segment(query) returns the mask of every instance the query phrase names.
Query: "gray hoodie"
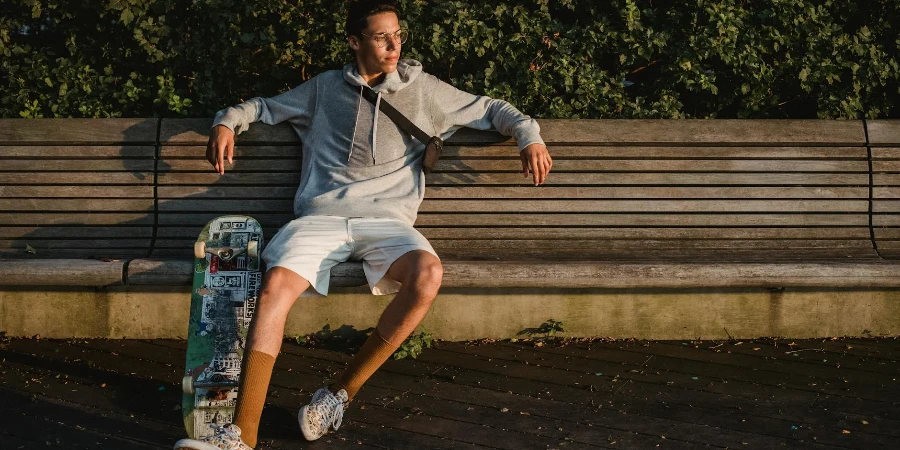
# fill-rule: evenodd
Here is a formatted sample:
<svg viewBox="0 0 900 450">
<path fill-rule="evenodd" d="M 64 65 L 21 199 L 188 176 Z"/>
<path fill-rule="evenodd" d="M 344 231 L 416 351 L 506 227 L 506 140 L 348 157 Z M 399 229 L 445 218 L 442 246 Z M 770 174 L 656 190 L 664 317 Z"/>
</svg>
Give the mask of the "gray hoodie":
<svg viewBox="0 0 900 450">
<path fill-rule="evenodd" d="M 288 91 L 270 98 L 257 97 L 217 112 L 213 126 L 223 125 L 240 134 L 256 121 L 272 125 L 288 120 L 304 145 L 300 184 L 294 200 L 295 216 L 326 215 L 348 217 L 386 217 L 399 219 L 411 225 L 415 222 L 418 209 L 424 197 L 425 184 L 422 163 L 425 146 L 399 128 L 382 112 L 375 116 L 376 107 L 362 97 L 362 88 L 367 85 L 352 63 L 342 69 L 324 72 Z M 397 71 L 387 74 L 383 82 L 371 89 L 391 104 L 425 132 L 447 138 L 460 128 L 494 129 L 505 135 L 515 137 L 520 151 L 532 143 L 542 143 L 537 122 L 519 111 L 507 102 L 463 92 L 424 72 L 419 62 L 408 59 L 399 61 Z"/>
</svg>

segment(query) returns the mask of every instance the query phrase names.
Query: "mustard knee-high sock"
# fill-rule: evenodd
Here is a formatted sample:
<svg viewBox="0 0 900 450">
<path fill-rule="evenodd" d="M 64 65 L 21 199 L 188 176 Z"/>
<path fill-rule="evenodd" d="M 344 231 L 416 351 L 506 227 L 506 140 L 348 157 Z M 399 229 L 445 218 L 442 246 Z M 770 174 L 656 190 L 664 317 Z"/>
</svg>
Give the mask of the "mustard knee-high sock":
<svg viewBox="0 0 900 450">
<path fill-rule="evenodd" d="M 255 447 L 257 443 L 259 425 L 263 408 L 275 361 L 274 356 L 258 351 L 251 351 L 244 357 L 234 418 L 233 422 L 241 429 L 241 437 L 244 443 L 251 447 Z"/>
<path fill-rule="evenodd" d="M 366 341 L 358 353 L 351 362 L 339 381 L 328 388 L 334 393 L 342 389 L 346 389 L 349 399 L 353 398 L 362 386 L 387 359 L 394 353 L 399 346 L 386 341 L 376 329 Z"/>
</svg>

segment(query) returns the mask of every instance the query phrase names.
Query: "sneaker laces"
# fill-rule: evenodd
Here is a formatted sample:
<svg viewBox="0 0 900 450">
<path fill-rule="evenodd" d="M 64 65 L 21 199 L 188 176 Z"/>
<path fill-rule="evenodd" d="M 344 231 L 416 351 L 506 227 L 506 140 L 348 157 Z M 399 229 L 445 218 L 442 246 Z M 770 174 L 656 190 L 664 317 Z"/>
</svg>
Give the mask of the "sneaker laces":
<svg viewBox="0 0 900 450">
<path fill-rule="evenodd" d="M 249 448 L 243 442 L 240 436 L 241 432 L 240 428 L 236 425 L 232 424 L 227 424 L 223 426 L 219 426 L 214 424 L 210 424 L 210 428 L 214 431 L 214 434 L 204 440 L 208 443 L 215 445 L 224 450 L 243 450 Z"/>
<path fill-rule="evenodd" d="M 329 392 L 319 398 L 317 402 L 312 405 L 308 409 L 308 419 L 313 430 L 318 434 L 323 434 L 327 431 L 328 427 L 333 427 L 335 431 L 341 426 L 344 409 L 344 402 L 335 394 Z"/>
</svg>

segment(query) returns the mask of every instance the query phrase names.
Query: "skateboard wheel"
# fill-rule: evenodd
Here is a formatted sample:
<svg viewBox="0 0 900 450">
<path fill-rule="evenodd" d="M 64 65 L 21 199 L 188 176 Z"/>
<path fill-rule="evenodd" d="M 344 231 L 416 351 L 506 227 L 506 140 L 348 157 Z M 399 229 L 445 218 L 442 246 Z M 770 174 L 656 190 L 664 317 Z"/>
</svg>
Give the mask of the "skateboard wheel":
<svg viewBox="0 0 900 450">
<path fill-rule="evenodd" d="M 194 249 L 194 254 L 195 258 L 202 259 L 206 258 L 206 243 L 201 241 L 199 242 L 195 242 Z"/>
<path fill-rule="evenodd" d="M 183 393 L 188 394 L 193 394 L 195 393 L 193 377 L 189 376 L 185 376 L 182 380 L 182 387 Z"/>
<path fill-rule="evenodd" d="M 247 251 L 248 255 L 253 258 L 258 258 L 258 241 L 250 241 L 248 244 Z"/>
</svg>

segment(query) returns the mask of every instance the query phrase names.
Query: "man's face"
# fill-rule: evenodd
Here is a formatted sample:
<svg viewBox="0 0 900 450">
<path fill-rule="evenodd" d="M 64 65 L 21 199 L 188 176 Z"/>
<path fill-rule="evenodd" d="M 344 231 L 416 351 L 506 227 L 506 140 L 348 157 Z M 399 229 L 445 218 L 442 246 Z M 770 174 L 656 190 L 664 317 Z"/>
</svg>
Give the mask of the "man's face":
<svg viewBox="0 0 900 450">
<path fill-rule="evenodd" d="M 368 36 L 374 36 L 380 33 L 394 33 L 401 29 L 397 15 L 392 12 L 385 12 L 368 17 L 368 26 L 363 32 L 366 36 L 361 36 L 361 39 L 355 36 L 350 37 L 351 48 L 355 51 L 361 74 L 374 74 L 395 72 L 400 57 L 401 45 L 397 38 L 387 37 L 382 47 L 378 47 L 374 39 Z"/>
</svg>

